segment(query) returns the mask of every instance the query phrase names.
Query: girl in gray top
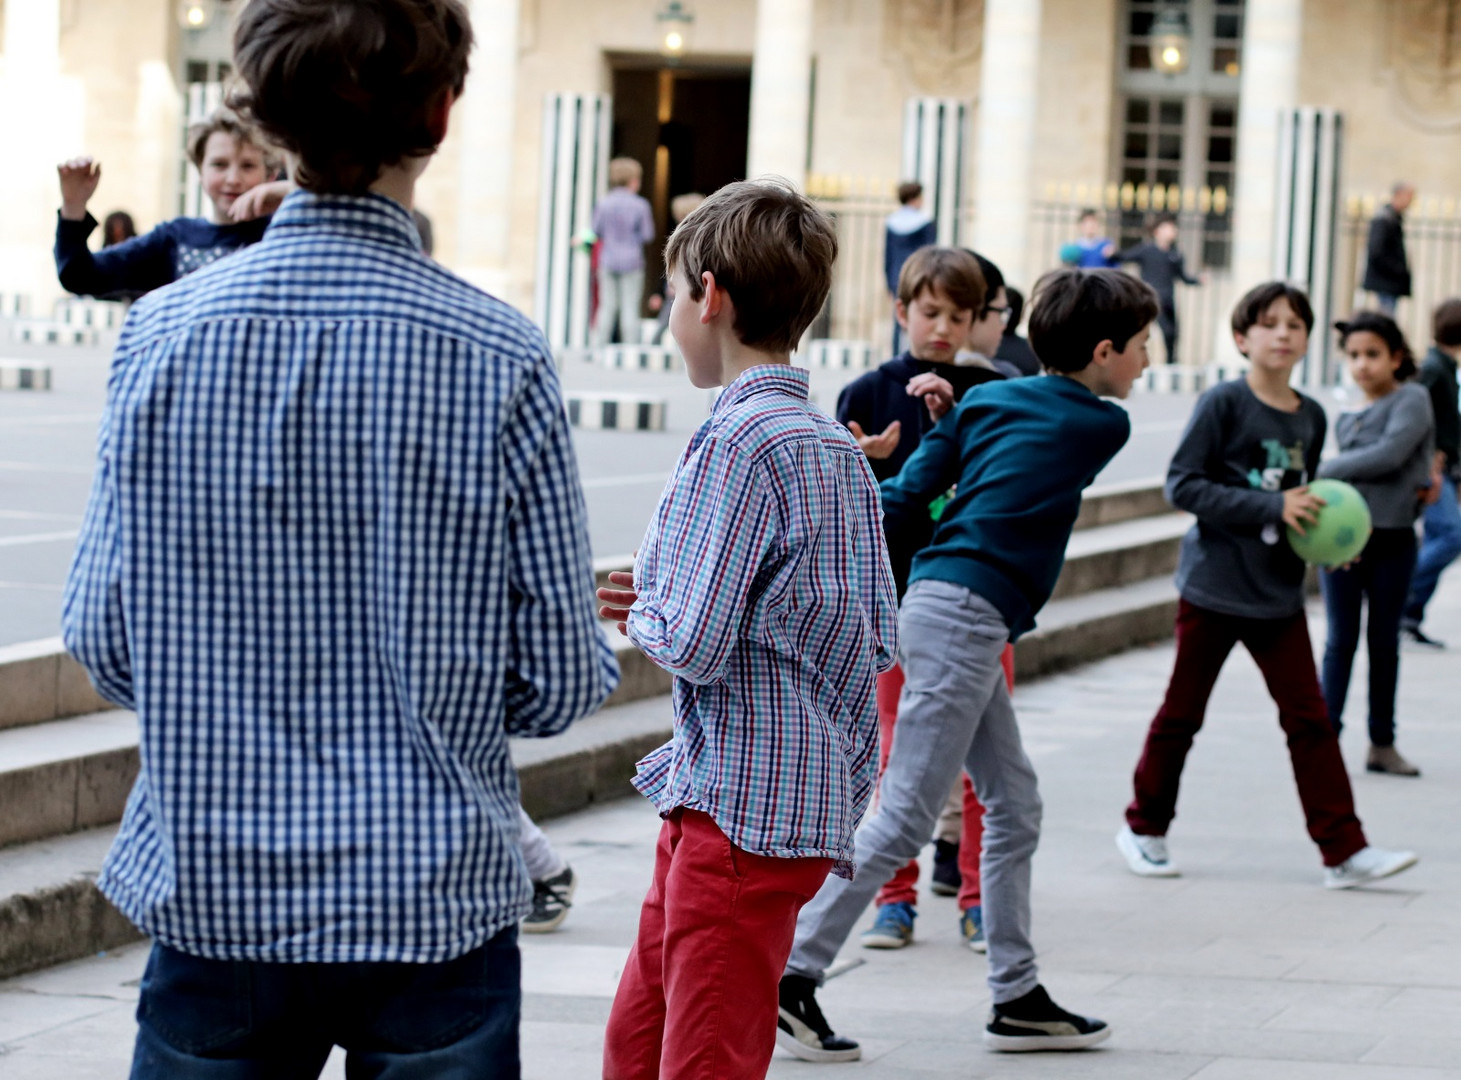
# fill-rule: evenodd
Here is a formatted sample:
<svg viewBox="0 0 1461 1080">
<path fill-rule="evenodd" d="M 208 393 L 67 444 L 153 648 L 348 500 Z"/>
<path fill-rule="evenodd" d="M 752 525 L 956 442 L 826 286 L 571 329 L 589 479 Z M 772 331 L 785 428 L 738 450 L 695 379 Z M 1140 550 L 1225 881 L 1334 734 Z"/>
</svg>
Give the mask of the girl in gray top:
<svg viewBox="0 0 1461 1080">
<path fill-rule="evenodd" d="M 1336 434 L 1341 453 L 1320 465 L 1319 475 L 1352 482 L 1369 503 L 1374 530 L 1358 560 L 1346 567 L 1322 572 L 1321 578 L 1329 626 L 1322 670 L 1323 691 L 1333 726 L 1339 731 L 1359 636 L 1361 608 L 1368 597 L 1369 713 L 1368 771 L 1418 777 L 1420 771 L 1395 750 L 1394 704 L 1398 674 L 1400 620 L 1416 556 L 1415 523 L 1424 493 L 1431 485 L 1434 451 L 1434 420 L 1428 392 L 1410 379 L 1418 369 L 1395 320 L 1376 312 L 1361 312 L 1349 321 L 1336 324 L 1353 381 L 1366 398 L 1366 405 L 1337 419 Z"/>
</svg>

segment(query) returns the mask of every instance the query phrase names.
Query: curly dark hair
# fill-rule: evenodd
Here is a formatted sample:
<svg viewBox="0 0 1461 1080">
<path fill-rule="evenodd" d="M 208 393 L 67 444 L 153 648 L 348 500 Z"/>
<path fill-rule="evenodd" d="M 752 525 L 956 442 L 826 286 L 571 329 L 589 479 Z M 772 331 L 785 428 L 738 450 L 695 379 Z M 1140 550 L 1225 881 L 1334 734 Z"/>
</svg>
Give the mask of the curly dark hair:
<svg viewBox="0 0 1461 1080">
<path fill-rule="evenodd" d="M 386 167 L 435 150 L 440 139 L 430 120 L 443 94 L 463 92 L 473 35 L 462 0 L 250 0 L 239 16 L 234 35 L 235 66 L 241 83 L 229 96 L 229 105 L 296 158 L 295 181 L 306 191 L 363 194 Z"/>
<path fill-rule="evenodd" d="M 1354 313 L 1349 319 L 1334 322 L 1334 327 L 1339 336 L 1339 343 L 1342 349 L 1351 335 L 1362 332 L 1373 333 L 1383 341 L 1386 347 L 1398 361 L 1395 377 L 1397 381 L 1404 381 L 1416 375 L 1418 370 L 1414 356 L 1403 333 L 1394 318 L 1379 311 L 1365 310 Z"/>
</svg>

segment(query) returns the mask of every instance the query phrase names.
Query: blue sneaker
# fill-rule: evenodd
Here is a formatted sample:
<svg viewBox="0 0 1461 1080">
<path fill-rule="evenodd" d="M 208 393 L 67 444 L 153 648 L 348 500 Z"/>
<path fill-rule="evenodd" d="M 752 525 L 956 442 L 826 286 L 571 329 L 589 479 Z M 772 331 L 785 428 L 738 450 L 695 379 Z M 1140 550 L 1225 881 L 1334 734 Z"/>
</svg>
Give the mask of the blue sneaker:
<svg viewBox="0 0 1461 1080">
<path fill-rule="evenodd" d="M 962 912 L 960 919 L 960 928 L 961 934 L 967 947 L 974 951 L 982 954 L 987 952 L 987 945 L 982 925 L 982 907 L 974 906 Z"/>
<path fill-rule="evenodd" d="M 863 948 L 892 949 L 902 948 L 913 941 L 913 925 L 917 910 L 912 903 L 898 902 L 879 907 L 876 919 L 872 927 L 862 933 L 860 941 Z"/>
</svg>

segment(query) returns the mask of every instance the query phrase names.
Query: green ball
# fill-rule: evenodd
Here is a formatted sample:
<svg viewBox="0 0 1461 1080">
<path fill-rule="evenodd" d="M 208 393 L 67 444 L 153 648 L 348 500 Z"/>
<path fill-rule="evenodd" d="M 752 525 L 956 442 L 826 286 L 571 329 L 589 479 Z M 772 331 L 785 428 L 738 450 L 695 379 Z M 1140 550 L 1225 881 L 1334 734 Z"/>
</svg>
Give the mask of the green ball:
<svg viewBox="0 0 1461 1080">
<path fill-rule="evenodd" d="M 1080 262 L 1082 255 L 1082 247 L 1076 243 L 1066 243 L 1059 250 L 1059 261 L 1066 266 L 1077 266 Z"/>
<path fill-rule="evenodd" d="M 1362 552 L 1371 534 L 1372 521 L 1369 509 L 1362 495 L 1350 484 L 1335 479 L 1319 479 L 1309 485 L 1309 491 L 1327 503 L 1320 509 L 1317 522 L 1306 527 L 1305 535 L 1301 535 L 1290 527 L 1287 531 L 1290 547 L 1306 562 L 1325 567 L 1341 566 L 1350 562 Z"/>
</svg>

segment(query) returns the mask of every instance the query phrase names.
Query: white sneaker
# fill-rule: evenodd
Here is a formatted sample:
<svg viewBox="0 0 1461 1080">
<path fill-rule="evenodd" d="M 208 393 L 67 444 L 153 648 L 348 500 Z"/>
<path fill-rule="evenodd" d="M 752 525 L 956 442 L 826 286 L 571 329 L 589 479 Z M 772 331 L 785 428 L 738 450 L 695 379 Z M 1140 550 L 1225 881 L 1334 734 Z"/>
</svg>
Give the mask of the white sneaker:
<svg viewBox="0 0 1461 1080">
<path fill-rule="evenodd" d="M 1116 846 L 1125 859 L 1131 872 L 1140 876 L 1151 877 L 1180 877 L 1180 871 L 1170 859 L 1164 836 L 1148 836 L 1135 834 L 1127 824 L 1116 835 Z"/>
<path fill-rule="evenodd" d="M 1393 875 L 1412 867 L 1418 862 L 1418 854 L 1408 851 L 1393 851 L 1367 846 L 1338 866 L 1326 867 L 1324 873 L 1324 886 L 1330 889 L 1343 889 L 1355 887 Z"/>
</svg>

